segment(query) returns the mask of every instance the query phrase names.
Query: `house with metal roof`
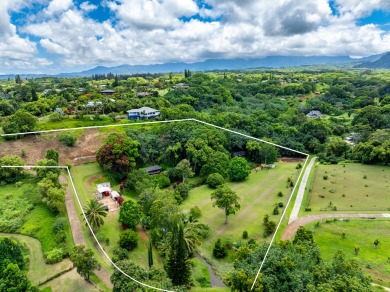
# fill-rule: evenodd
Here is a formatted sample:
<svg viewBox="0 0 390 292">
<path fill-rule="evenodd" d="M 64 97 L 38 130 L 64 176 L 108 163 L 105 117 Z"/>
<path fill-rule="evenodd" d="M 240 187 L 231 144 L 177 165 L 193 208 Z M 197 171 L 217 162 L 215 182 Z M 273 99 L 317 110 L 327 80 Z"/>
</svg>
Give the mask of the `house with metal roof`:
<svg viewBox="0 0 390 292">
<path fill-rule="evenodd" d="M 160 115 L 160 111 L 157 110 L 149 107 L 142 107 L 138 109 L 132 109 L 128 111 L 127 110 L 129 120 L 148 119 L 157 117 Z"/>
</svg>

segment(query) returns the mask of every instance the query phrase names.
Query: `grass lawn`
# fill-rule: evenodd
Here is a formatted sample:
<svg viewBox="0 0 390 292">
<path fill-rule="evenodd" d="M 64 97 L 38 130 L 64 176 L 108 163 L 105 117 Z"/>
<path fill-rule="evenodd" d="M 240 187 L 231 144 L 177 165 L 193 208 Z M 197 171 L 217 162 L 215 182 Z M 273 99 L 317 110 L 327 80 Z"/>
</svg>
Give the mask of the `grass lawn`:
<svg viewBox="0 0 390 292">
<path fill-rule="evenodd" d="M 72 263 L 67 259 L 59 263 L 51 265 L 47 265 L 44 260 L 41 243 L 37 239 L 30 237 L 18 234 L 14 234 L 0 233 L 0 237 L 7 237 L 14 238 L 20 241 L 25 243 L 29 251 L 29 268 L 27 274 L 28 279 L 35 285 L 37 285 L 41 282 L 43 282 L 47 279 L 71 267 L 72 267 Z"/>
<path fill-rule="evenodd" d="M 76 269 L 74 269 L 69 272 L 51 281 L 40 287 L 45 292 L 49 292 L 53 291 L 58 292 L 62 291 L 65 292 L 71 291 L 78 292 L 88 292 L 101 291 L 91 284 L 87 282 L 77 273 Z"/>
<path fill-rule="evenodd" d="M 87 201 L 91 199 L 96 192 L 96 183 L 104 181 L 105 177 L 98 163 L 89 163 L 72 167 L 71 171 L 77 191 L 80 197 L 82 205 L 86 205 Z M 109 244 L 102 243 L 107 253 L 112 257 L 114 254 L 114 250 L 118 247 L 119 235 L 122 230 L 121 225 L 118 221 L 119 216 L 119 212 L 111 212 L 104 218 L 105 223 L 100 229 L 98 233 L 104 234 L 104 237 L 109 238 Z M 140 228 L 138 228 L 139 239 L 137 247 L 129 253 L 129 257 L 136 263 L 144 267 L 148 267 L 147 253 L 149 241 L 146 233 Z M 163 268 L 163 264 L 157 255 L 157 251 L 154 249 L 154 267 Z M 88 239 L 90 239 L 89 231 L 85 230 L 85 234 Z M 97 247 L 96 243 L 93 244 L 94 240 L 90 240 L 90 243 Z M 113 189 L 118 190 L 119 186 L 118 185 L 113 187 Z M 125 200 L 129 198 L 125 196 Z"/>
<path fill-rule="evenodd" d="M 231 268 L 234 259 L 231 251 L 225 260 L 217 260 L 212 255 L 212 251 L 216 240 L 220 238 L 226 241 L 235 242 L 241 239 L 244 230 L 248 231 L 249 238 L 253 238 L 260 242 L 264 242 L 263 233 L 263 219 L 264 215 L 269 214 L 272 220 L 276 222 L 280 219 L 281 209 L 279 215 L 271 215 L 275 203 L 280 202 L 286 203 L 292 188 L 286 188 L 287 177 L 291 177 L 295 180 L 299 171 L 295 169 L 296 163 L 277 163 L 275 169 L 268 170 L 252 171 L 249 177 L 246 181 L 238 183 L 228 183 L 231 188 L 236 191 L 240 199 L 241 209 L 234 215 L 229 216 L 227 225 L 224 224 L 225 217 L 224 211 L 212 206 L 212 202 L 210 196 L 213 190 L 205 185 L 195 188 L 191 190 L 188 198 L 183 202 L 182 206 L 183 210 L 187 211 L 194 206 L 198 206 L 202 211 L 200 222 L 210 225 L 210 233 L 199 248 L 199 252 L 203 254 L 211 265 L 213 265 L 219 275 L 225 277 Z M 282 191 L 284 196 L 281 198 L 277 196 L 278 191 Z"/>
<path fill-rule="evenodd" d="M 195 285 L 195 287 L 199 287 L 203 288 L 207 287 L 207 288 L 211 287 L 210 280 L 210 273 L 207 267 L 200 259 L 196 258 L 192 258 L 190 261 L 192 265 L 192 278 Z"/>
<path fill-rule="evenodd" d="M 346 212 L 358 212 L 362 211 L 373 212 L 381 212 L 390 210 L 390 167 L 386 166 L 354 164 L 347 164 L 343 165 L 320 165 L 312 170 L 315 171 L 311 188 L 307 193 L 308 197 L 305 199 L 306 205 L 302 208 L 310 207 L 313 213 L 319 213 L 322 211 L 330 212 L 336 205 L 337 211 Z M 323 178 L 327 176 L 326 180 Z"/>
<path fill-rule="evenodd" d="M 321 222 L 319 226 L 315 227 L 316 223 L 308 224 L 307 228 L 313 231 L 314 239 L 320 248 L 323 259 L 329 262 L 338 249 L 343 251 L 348 258 L 352 258 L 358 261 L 364 271 L 372 277 L 372 281 L 390 288 L 390 219 L 359 219 L 351 218 L 349 222 L 343 221 L 334 221 L 330 223 Z M 376 249 L 373 243 L 377 238 L 380 243 Z M 357 256 L 355 255 L 354 248 L 357 247 L 361 248 Z M 342 237 L 345 232 L 345 238 Z"/>
</svg>

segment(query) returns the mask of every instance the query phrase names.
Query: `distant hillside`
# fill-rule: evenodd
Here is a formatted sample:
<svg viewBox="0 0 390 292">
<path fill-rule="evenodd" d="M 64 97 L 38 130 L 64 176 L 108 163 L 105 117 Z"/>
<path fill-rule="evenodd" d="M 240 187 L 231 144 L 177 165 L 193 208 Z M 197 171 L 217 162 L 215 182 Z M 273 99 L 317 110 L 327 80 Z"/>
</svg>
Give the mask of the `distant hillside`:
<svg viewBox="0 0 390 292">
<path fill-rule="evenodd" d="M 390 69 L 390 52 L 388 52 L 380 57 L 379 59 L 372 61 L 362 63 L 355 66 L 353 67 L 356 68 L 361 68 L 380 69 Z"/>
<path fill-rule="evenodd" d="M 186 69 L 194 71 L 228 70 L 235 70 L 257 68 L 271 68 L 294 67 L 310 65 L 333 64 L 349 62 L 353 62 L 355 60 L 347 56 L 312 56 L 306 57 L 302 56 L 270 56 L 270 57 L 251 59 L 211 59 L 203 62 L 187 63 L 171 63 L 148 65 L 124 65 L 113 67 L 105 67 L 99 66 L 86 71 L 61 74 L 58 76 L 90 76 L 96 74 L 108 74 L 106 73 L 121 74 L 163 73 L 172 72 L 180 72 Z"/>
<path fill-rule="evenodd" d="M 282 68 L 306 66 L 316 66 L 327 65 L 351 68 L 356 64 L 355 68 L 390 68 L 390 52 L 385 55 L 375 55 L 359 59 L 354 59 L 347 56 L 271 56 L 262 58 L 246 59 L 212 59 L 201 62 L 189 63 L 180 62 L 176 63 L 170 63 L 147 65 L 123 65 L 112 67 L 99 66 L 82 72 L 62 73 L 56 75 L 40 74 L 20 74 L 22 79 L 29 78 L 36 78 L 49 76 L 66 77 L 71 77 L 82 76 L 89 77 L 96 74 L 106 74 L 111 73 L 119 75 L 122 74 L 137 74 L 178 72 L 182 72 L 185 68 L 194 71 L 231 70 L 239 70 L 259 68 Z M 0 79 L 15 78 L 13 73 L 8 75 L 0 75 Z"/>
</svg>

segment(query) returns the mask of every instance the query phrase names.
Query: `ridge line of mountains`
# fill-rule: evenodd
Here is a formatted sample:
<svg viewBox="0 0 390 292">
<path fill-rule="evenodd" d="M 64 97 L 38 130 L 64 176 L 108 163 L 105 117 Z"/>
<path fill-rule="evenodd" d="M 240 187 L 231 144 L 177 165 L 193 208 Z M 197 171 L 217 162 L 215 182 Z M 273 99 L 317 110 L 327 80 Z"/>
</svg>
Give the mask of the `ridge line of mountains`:
<svg viewBox="0 0 390 292">
<path fill-rule="evenodd" d="M 49 74 L 20 74 L 21 77 L 29 78 L 50 76 L 61 77 L 87 77 L 98 74 L 106 74 L 111 73 L 116 75 L 127 74 L 136 74 L 181 72 L 187 69 L 193 71 L 231 70 L 259 69 L 262 68 L 286 68 L 291 67 L 331 65 L 352 68 L 385 69 L 390 69 L 390 52 L 358 59 L 354 59 L 348 56 L 271 56 L 262 58 L 246 59 L 210 59 L 202 62 L 186 63 L 182 62 L 174 63 L 169 63 L 146 65 L 123 65 L 112 67 L 99 66 L 85 71 L 68 73 L 62 73 L 53 75 Z M 0 75 L 0 79 L 9 78 L 13 78 L 16 74 L 9 74 L 5 75 Z"/>
</svg>

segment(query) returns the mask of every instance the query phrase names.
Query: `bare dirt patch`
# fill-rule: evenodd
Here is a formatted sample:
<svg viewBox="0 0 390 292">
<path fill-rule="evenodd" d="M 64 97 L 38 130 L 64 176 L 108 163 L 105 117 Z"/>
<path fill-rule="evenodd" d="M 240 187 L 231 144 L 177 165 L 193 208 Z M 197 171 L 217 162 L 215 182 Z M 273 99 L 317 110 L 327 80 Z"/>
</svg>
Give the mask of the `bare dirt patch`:
<svg viewBox="0 0 390 292">
<path fill-rule="evenodd" d="M 304 158 L 300 158 L 286 157 L 281 157 L 279 160 L 279 162 L 304 162 L 305 160 Z"/>
<path fill-rule="evenodd" d="M 80 134 L 74 147 L 68 147 L 58 141 L 58 137 L 61 133 L 55 133 L 36 135 L 32 135 L 16 140 L 5 141 L 0 144 L 0 157 L 6 155 L 16 155 L 23 158 L 27 164 L 34 164 L 45 157 L 45 154 L 48 149 L 56 149 L 60 155 L 60 164 L 75 164 L 84 163 L 88 161 L 95 161 L 94 157 L 97 151 L 104 141 L 104 138 L 97 129 L 89 129 Z M 74 160 L 81 157 L 88 157 L 88 160 L 82 159 Z M 26 154 L 26 157 L 22 157 L 23 150 Z"/>
<path fill-rule="evenodd" d="M 87 179 L 87 181 L 86 182 L 88 186 L 90 186 L 98 179 L 103 178 L 106 176 L 103 174 L 99 174 L 91 176 Z"/>
</svg>

